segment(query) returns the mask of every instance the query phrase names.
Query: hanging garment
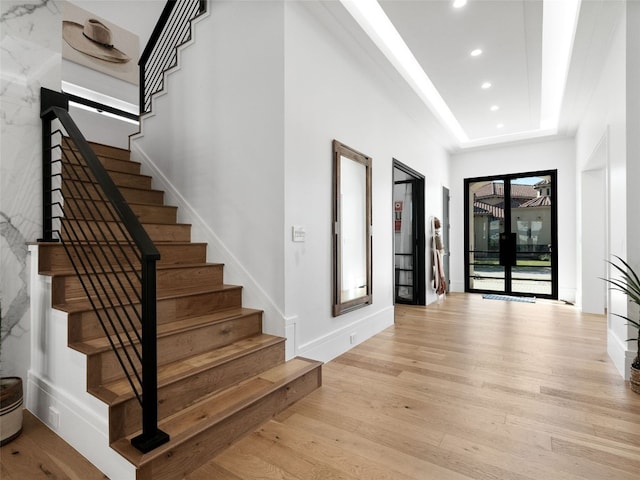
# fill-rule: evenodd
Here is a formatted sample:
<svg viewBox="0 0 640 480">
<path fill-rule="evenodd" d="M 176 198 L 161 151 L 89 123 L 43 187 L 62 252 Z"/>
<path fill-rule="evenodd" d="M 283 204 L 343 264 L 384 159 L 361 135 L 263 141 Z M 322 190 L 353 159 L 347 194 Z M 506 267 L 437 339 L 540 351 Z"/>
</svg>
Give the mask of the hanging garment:
<svg viewBox="0 0 640 480">
<path fill-rule="evenodd" d="M 447 289 L 446 284 L 446 279 L 444 273 L 443 258 L 444 254 L 444 250 L 440 249 L 434 249 L 434 289 L 439 296 L 445 294 Z"/>
</svg>

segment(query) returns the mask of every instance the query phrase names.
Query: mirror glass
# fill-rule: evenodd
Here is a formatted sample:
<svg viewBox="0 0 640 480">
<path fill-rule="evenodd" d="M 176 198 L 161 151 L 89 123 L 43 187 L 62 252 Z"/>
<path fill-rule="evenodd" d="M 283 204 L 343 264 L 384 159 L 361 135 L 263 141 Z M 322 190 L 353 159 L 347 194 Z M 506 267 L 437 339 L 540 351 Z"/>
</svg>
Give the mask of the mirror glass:
<svg viewBox="0 0 640 480">
<path fill-rule="evenodd" d="M 338 315 L 371 303 L 371 159 L 364 155 L 334 140 L 334 297 L 333 314 Z"/>
</svg>

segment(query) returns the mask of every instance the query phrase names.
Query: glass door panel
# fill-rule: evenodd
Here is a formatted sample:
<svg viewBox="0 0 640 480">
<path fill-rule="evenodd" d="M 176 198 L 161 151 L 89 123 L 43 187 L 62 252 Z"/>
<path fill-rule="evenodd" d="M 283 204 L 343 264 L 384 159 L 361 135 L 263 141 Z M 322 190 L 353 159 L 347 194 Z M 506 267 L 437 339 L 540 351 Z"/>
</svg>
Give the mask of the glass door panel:
<svg viewBox="0 0 640 480">
<path fill-rule="evenodd" d="M 552 295 L 552 220 L 551 197 L 551 175 L 535 177 L 523 177 L 511 179 L 511 231 L 515 233 L 516 245 L 516 263 L 512 268 L 511 292 L 532 295 Z"/>
<path fill-rule="evenodd" d="M 414 274 L 414 247 L 413 206 L 414 186 L 412 180 L 402 180 L 394 182 L 394 223 L 395 245 L 395 277 L 396 301 L 400 303 L 415 303 Z"/>
<path fill-rule="evenodd" d="M 394 261 L 395 273 L 394 277 L 395 303 L 426 305 L 426 272 L 425 203 L 424 195 L 425 189 L 425 177 L 398 161 L 393 159 L 393 205 Z"/>
<path fill-rule="evenodd" d="M 468 216 L 469 227 L 468 270 L 468 283 L 470 290 L 505 291 L 505 267 L 500 264 L 500 237 L 504 230 L 504 183 L 482 181 L 468 184 L 468 211 L 473 213 Z"/>
</svg>

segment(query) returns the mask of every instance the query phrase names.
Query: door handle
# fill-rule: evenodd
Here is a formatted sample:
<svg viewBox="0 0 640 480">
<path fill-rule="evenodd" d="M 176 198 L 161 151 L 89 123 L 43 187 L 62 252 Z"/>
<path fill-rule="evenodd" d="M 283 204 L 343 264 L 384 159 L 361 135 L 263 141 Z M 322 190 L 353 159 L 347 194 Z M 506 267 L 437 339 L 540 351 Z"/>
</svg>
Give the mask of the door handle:
<svg viewBox="0 0 640 480">
<path fill-rule="evenodd" d="M 499 257 L 499 261 L 501 266 L 516 266 L 517 261 L 516 250 L 516 233 L 509 232 L 505 232 L 500 234 L 499 242 L 500 252 Z"/>
</svg>

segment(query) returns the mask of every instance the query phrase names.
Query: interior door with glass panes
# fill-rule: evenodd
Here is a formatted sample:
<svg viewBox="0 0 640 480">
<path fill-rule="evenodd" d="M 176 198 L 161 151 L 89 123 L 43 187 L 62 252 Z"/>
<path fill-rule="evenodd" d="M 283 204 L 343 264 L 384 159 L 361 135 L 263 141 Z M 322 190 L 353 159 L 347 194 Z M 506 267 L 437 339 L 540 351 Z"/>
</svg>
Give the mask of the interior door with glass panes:
<svg viewBox="0 0 640 480">
<path fill-rule="evenodd" d="M 393 184 L 393 198 L 394 260 L 394 271 L 395 303 L 401 303 L 419 305 L 424 305 L 426 301 L 425 274 L 425 238 L 424 215 L 424 177 L 394 159 Z"/>
</svg>

